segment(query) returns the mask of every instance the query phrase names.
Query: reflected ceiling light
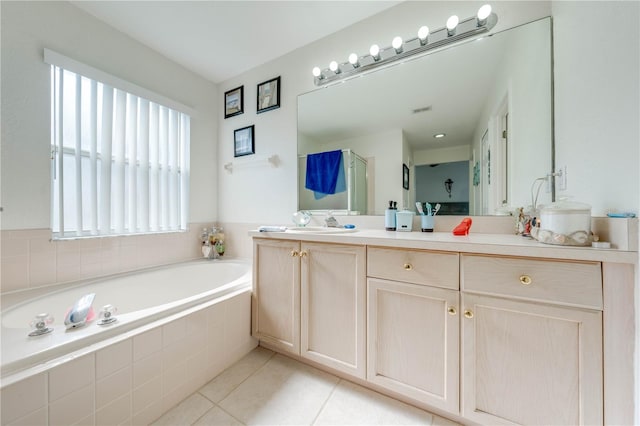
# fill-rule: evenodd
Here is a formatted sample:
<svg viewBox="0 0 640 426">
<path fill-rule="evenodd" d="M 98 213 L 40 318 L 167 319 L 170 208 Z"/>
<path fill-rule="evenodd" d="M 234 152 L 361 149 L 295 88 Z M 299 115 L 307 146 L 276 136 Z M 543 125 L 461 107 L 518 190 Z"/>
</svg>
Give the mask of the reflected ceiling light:
<svg viewBox="0 0 640 426">
<path fill-rule="evenodd" d="M 396 54 L 399 54 L 403 52 L 403 47 L 402 49 L 403 42 L 402 38 L 398 36 L 396 36 L 392 41 L 392 46 L 395 50 Z"/>
<path fill-rule="evenodd" d="M 439 134 L 434 134 L 433 137 L 437 139 L 443 138 L 447 135 L 444 133 L 437 133 Z"/>
<path fill-rule="evenodd" d="M 355 68 L 359 67 L 360 65 L 358 58 L 358 55 L 354 53 L 351 53 L 349 56 L 348 60 L 351 65 Z"/>
<path fill-rule="evenodd" d="M 358 56 L 355 52 L 348 56 L 348 62 L 340 63 L 332 61 L 329 68 L 323 70 L 317 67 L 313 69 L 314 82 L 318 86 L 328 84 L 332 82 L 350 77 L 362 72 L 368 71 L 383 65 L 415 55 L 424 53 L 464 39 L 476 36 L 489 31 L 496 25 L 498 18 L 489 5 L 484 5 L 478 10 L 477 14 L 462 21 L 454 15 L 447 20 L 446 27 L 432 31 L 426 26 L 422 26 L 418 31 L 417 37 L 404 40 L 399 36 L 394 38 L 391 46 L 384 48 L 374 44 L 370 48 L 369 55 Z M 394 48 L 395 54 L 384 53 Z"/>
<path fill-rule="evenodd" d="M 447 21 L 446 25 L 448 36 L 452 36 L 456 34 L 456 27 L 457 27 L 459 23 L 459 19 L 457 15 L 452 15 Z"/>
<path fill-rule="evenodd" d="M 335 61 L 331 61 L 329 65 L 329 69 L 336 74 L 338 74 L 341 72 L 338 63 Z"/>
<path fill-rule="evenodd" d="M 418 31 L 418 39 L 420 40 L 420 44 L 424 46 L 427 42 L 428 37 L 429 33 L 429 29 L 428 26 L 422 26 Z"/>
<path fill-rule="evenodd" d="M 486 4 L 481 7 L 480 8 L 477 13 L 477 25 L 480 26 L 485 24 L 487 19 L 491 14 L 492 9 L 490 5 Z"/>
<path fill-rule="evenodd" d="M 373 44 L 370 48 L 369 52 L 374 61 L 378 61 L 381 59 L 380 56 L 380 49 L 378 45 L 377 44 Z"/>
</svg>

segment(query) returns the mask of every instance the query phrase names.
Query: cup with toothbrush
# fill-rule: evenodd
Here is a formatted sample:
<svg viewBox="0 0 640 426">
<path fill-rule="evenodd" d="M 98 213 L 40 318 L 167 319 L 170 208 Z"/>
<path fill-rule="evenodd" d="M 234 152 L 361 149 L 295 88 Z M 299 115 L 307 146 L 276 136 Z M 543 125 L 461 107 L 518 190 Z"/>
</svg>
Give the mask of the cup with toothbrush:
<svg viewBox="0 0 640 426">
<path fill-rule="evenodd" d="M 434 217 L 437 213 L 440 207 L 440 204 L 436 204 L 435 209 L 433 209 L 431 204 L 427 202 L 424 203 L 420 202 L 416 202 L 416 207 L 421 217 L 421 232 L 434 232 Z"/>
</svg>

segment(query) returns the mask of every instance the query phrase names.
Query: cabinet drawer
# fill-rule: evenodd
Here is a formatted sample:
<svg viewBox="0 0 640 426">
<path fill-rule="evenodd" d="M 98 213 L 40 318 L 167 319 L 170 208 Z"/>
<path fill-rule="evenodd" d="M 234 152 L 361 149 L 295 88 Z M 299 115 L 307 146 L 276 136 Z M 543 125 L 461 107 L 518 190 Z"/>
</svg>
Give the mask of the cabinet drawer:
<svg viewBox="0 0 640 426">
<path fill-rule="evenodd" d="M 374 247 L 369 247 L 367 253 L 367 275 L 373 277 L 424 285 L 455 289 L 459 289 L 459 255 L 455 253 L 448 253 L 418 250 L 393 249 Z"/>
<path fill-rule="evenodd" d="M 603 305 L 602 296 L 602 277 L 601 266 L 599 262 L 574 262 L 503 257 L 497 257 L 462 254 L 461 259 L 461 278 L 463 291 L 514 297 L 596 309 L 601 310 Z"/>
</svg>

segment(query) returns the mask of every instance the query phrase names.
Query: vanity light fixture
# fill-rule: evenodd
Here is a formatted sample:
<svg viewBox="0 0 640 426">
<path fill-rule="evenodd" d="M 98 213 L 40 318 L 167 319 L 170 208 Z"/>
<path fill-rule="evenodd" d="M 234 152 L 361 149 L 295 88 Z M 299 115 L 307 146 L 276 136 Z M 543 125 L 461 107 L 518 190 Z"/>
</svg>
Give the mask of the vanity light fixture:
<svg viewBox="0 0 640 426">
<path fill-rule="evenodd" d="M 456 29 L 459 23 L 459 19 L 457 15 L 452 15 L 447 21 L 446 25 L 447 31 L 448 36 L 454 36 L 456 33 Z"/>
<path fill-rule="evenodd" d="M 353 67 L 353 68 L 357 68 L 360 66 L 358 58 L 358 55 L 354 53 L 351 53 L 349 56 L 348 60 L 349 62 Z"/>
<path fill-rule="evenodd" d="M 421 46 L 423 46 L 427 43 L 428 39 L 429 31 L 429 27 L 427 26 L 422 26 L 418 31 L 418 38 L 420 41 Z"/>
<path fill-rule="evenodd" d="M 381 59 L 380 54 L 380 49 L 378 45 L 377 44 L 373 44 L 370 48 L 369 52 L 371 54 L 370 55 L 374 61 L 378 61 Z"/>
<path fill-rule="evenodd" d="M 485 24 L 487 19 L 491 14 L 492 9 L 490 5 L 489 4 L 485 4 L 478 10 L 477 17 L 477 25 L 480 26 Z"/>
<path fill-rule="evenodd" d="M 370 70 L 389 63 L 445 46 L 452 43 L 490 31 L 496 24 L 498 20 L 497 14 L 493 13 L 490 5 L 485 5 L 480 8 L 475 16 L 461 21 L 455 14 L 447 20 L 446 26 L 432 32 L 427 26 L 422 26 L 418 31 L 417 37 L 404 40 L 400 36 L 394 38 L 391 46 L 382 49 L 376 44 L 372 44 L 368 55 L 360 56 L 354 53 L 349 55 L 348 62 L 335 64 L 323 70 L 317 67 L 313 69 L 314 83 L 319 86 L 350 77 L 359 73 Z"/>
<path fill-rule="evenodd" d="M 397 36 L 392 40 L 392 46 L 395 50 L 396 54 L 399 54 L 403 52 L 403 41 L 401 37 Z"/>
</svg>

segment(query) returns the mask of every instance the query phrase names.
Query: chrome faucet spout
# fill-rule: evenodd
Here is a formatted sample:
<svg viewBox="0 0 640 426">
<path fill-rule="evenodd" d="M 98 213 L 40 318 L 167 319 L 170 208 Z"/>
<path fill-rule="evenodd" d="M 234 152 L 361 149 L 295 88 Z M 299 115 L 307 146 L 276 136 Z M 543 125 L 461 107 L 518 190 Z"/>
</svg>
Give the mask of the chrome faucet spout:
<svg viewBox="0 0 640 426">
<path fill-rule="evenodd" d="M 64 323 L 67 329 L 81 327 L 87 322 L 89 314 L 91 310 L 92 304 L 95 297 L 95 293 L 91 293 L 85 295 L 78 299 L 70 310 L 65 317 Z"/>
<path fill-rule="evenodd" d="M 338 222 L 333 215 L 329 214 L 324 220 L 327 227 L 338 228 L 342 227 Z"/>
</svg>

